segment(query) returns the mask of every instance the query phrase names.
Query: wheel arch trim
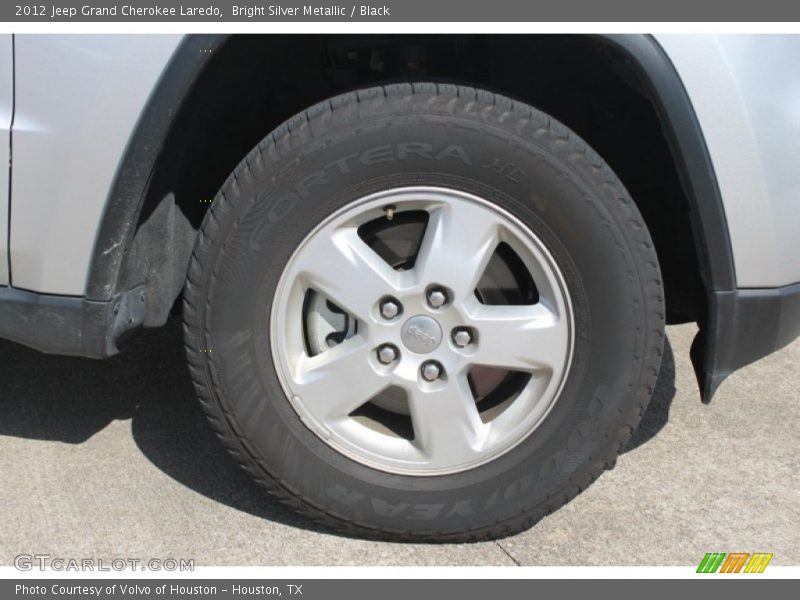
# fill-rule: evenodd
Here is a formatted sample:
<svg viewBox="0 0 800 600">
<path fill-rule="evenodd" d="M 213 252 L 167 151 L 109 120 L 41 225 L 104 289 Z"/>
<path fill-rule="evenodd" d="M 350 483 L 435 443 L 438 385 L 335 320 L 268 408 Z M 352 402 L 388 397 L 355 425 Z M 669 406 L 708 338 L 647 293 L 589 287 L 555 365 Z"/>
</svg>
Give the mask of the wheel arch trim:
<svg viewBox="0 0 800 600">
<path fill-rule="evenodd" d="M 708 290 L 733 290 L 736 286 L 733 260 L 724 209 L 712 163 L 700 126 L 687 93 L 670 59 L 651 35 L 595 35 L 599 41 L 619 51 L 636 70 L 655 105 L 692 209 L 691 217 L 701 268 L 701 276 Z M 132 134 L 114 180 L 98 230 L 87 282 L 86 297 L 91 300 L 107 300 L 114 295 L 123 257 L 131 240 L 152 173 L 158 162 L 160 151 L 184 101 L 216 50 L 226 42 L 230 35 L 187 35 L 177 49 L 154 90 Z"/>
<path fill-rule="evenodd" d="M 230 36 L 219 34 L 186 35 L 176 49 L 150 96 L 131 135 L 113 181 L 98 228 L 86 283 L 85 298 L 94 301 L 109 301 L 118 291 L 118 283 L 125 254 L 130 246 L 151 179 L 170 131 L 195 83 L 214 55 Z"/>
<path fill-rule="evenodd" d="M 690 207 L 690 218 L 702 281 L 707 293 L 708 307 L 700 325 L 699 340 L 713 340 L 720 338 L 719 299 L 736 289 L 734 261 L 723 203 L 710 155 L 692 103 L 677 71 L 666 53 L 653 36 L 637 34 L 596 34 L 593 38 L 622 55 L 626 63 L 634 69 L 658 115 Z M 98 230 L 87 280 L 86 299 L 92 301 L 107 301 L 126 290 L 117 289 L 124 257 L 130 246 L 150 181 L 171 128 L 191 90 L 214 54 L 229 39 L 229 35 L 187 35 L 177 49 L 152 93 L 132 134 L 114 180 Z M 717 386 L 708 383 L 719 380 L 718 373 L 732 370 L 729 365 L 721 363 L 715 343 L 701 343 L 691 355 L 704 399 L 709 400 Z"/>
</svg>

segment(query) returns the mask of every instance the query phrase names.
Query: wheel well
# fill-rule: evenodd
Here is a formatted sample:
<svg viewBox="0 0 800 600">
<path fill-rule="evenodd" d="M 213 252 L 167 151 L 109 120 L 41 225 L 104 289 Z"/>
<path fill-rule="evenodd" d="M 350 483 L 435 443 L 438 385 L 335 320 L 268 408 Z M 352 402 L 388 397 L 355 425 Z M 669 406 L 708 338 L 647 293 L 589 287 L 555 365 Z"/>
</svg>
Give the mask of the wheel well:
<svg viewBox="0 0 800 600">
<path fill-rule="evenodd" d="M 409 80 L 454 82 L 485 88 L 526 102 L 554 116 L 583 137 L 615 170 L 641 211 L 653 237 L 664 276 L 668 322 L 699 320 L 705 315 L 705 295 L 690 217 L 690 205 L 652 94 L 625 53 L 601 37 L 573 35 L 381 35 L 247 36 L 228 37 L 217 47 L 186 98 L 168 134 L 152 174 L 138 218 L 135 237 L 125 255 L 118 287 L 126 289 L 147 281 L 150 288 L 146 325 L 160 325 L 180 291 L 193 238 L 213 197 L 232 170 L 261 139 L 283 121 L 314 103 L 346 91 L 375 84 Z"/>
</svg>

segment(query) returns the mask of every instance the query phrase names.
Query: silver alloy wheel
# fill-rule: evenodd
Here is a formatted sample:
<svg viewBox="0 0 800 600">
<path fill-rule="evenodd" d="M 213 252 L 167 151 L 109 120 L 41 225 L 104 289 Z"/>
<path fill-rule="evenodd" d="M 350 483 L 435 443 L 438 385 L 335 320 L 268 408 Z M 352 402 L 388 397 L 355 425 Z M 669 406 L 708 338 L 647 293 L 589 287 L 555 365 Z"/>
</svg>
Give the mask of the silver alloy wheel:
<svg viewBox="0 0 800 600">
<path fill-rule="evenodd" d="M 556 263 L 541 241 L 523 224 L 506 211 L 476 196 L 451 189 L 427 187 L 404 187 L 380 192 L 354 201 L 325 220 L 308 235 L 290 258 L 277 286 L 272 306 L 270 336 L 275 367 L 284 391 L 304 424 L 334 449 L 361 463 L 389 473 L 423 476 L 457 473 L 484 464 L 508 452 L 533 432 L 556 402 L 568 372 L 572 354 L 574 321 L 568 291 Z M 412 267 L 406 270 L 394 268 L 360 237 L 358 228 L 380 219 L 391 219 L 405 211 L 425 211 L 428 220 Z M 501 242 L 511 248 L 536 284 L 537 302 L 525 304 L 486 304 L 475 292 L 487 265 Z M 315 353 L 309 347 L 305 313 L 309 292 L 325 297 L 355 322 L 340 342 Z M 476 366 L 525 374 L 524 384 L 501 407 L 482 413 L 469 376 Z M 366 425 L 354 413 L 390 388 L 404 395 L 413 435 L 401 435 L 385 428 Z M 387 319 L 380 311 L 387 297 L 398 300 L 404 311 L 400 318 Z M 398 350 L 396 359 L 384 365 L 377 351 L 388 344 Z M 438 308 L 428 302 L 431 289 L 444 291 L 448 299 Z M 474 334 L 463 348 L 453 340 L 453 333 L 466 330 Z M 424 365 L 433 362 L 441 373 L 431 381 L 421 373 Z"/>
</svg>

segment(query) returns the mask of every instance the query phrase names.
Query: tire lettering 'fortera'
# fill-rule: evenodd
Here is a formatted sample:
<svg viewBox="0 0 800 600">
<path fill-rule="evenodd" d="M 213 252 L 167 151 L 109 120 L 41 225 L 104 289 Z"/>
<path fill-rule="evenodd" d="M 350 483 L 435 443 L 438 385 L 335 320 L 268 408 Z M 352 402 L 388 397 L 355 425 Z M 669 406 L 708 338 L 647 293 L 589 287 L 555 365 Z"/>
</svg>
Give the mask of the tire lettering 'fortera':
<svg viewBox="0 0 800 600">
<path fill-rule="evenodd" d="M 430 160 L 457 160 L 468 166 L 473 166 L 473 161 L 463 146 L 454 144 L 438 148 L 428 142 L 400 142 L 395 144 L 386 144 L 372 147 L 356 153 L 349 154 L 328 163 L 321 168 L 304 177 L 295 184 L 293 190 L 285 193 L 272 203 L 265 221 L 254 229 L 249 241 L 249 246 L 257 251 L 261 246 L 259 239 L 264 229 L 286 217 L 300 200 L 308 198 L 311 194 L 314 187 L 327 185 L 332 182 L 332 177 L 350 174 L 357 165 L 368 167 L 394 161 L 404 161 L 412 158 Z M 253 204 L 263 202 L 269 194 L 260 194 Z"/>
</svg>

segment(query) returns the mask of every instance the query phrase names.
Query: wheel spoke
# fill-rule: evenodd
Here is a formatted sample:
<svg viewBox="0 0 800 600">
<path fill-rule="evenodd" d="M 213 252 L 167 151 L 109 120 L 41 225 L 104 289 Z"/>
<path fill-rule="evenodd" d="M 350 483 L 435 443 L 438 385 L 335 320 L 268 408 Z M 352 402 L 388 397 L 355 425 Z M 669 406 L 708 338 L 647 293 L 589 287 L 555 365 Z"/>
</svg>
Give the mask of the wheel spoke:
<svg viewBox="0 0 800 600">
<path fill-rule="evenodd" d="M 311 288 L 323 294 L 342 309 L 362 320 L 366 320 L 376 300 L 382 296 L 393 292 L 398 285 L 399 274 L 366 244 L 359 237 L 355 228 L 349 227 L 337 230 L 331 235 L 316 235 L 308 241 L 294 263 L 295 276 L 300 277 L 306 288 Z"/>
<path fill-rule="evenodd" d="M 448 188 L 405 187 L 361 197 L 323 221 L 299 246 L 282 273 L 272 305 L 270 325 L 273 354 L 284 392 L 307 428 L 335 450 L 364 465 L 393 474 L 444 476 L 487 464 L 516 445 L 537 427 L 557 398 L 569 361 L 573 319 L 563 280 L 554 261 L 533 232 L 490 201 Z M 498 298 L 529 297 L 531 278 L 539 291 L 540 303 L 528 306 L 484 304 Z M 411 267 L 395 270 L 383 251 L 403 256 L 421 242 Z M 519 293 L 476 295 L 476 288 L 485 275 L 499 290 Z M 486 273 L 499 244 L 504 264 Z M 420 242 L 417 223 L 420 210 L 429 216 Z M 375 250 L 359 236 L 359 226 L 368 226 Z M 530 373 L 531 377 L 505 378 L 506 371 Z M 525 379 L 524 389 L 515 395 L 511 387 Z M 490 397 L 490 401 L 477 405 L 475 395 Z M 476 374 L 485 366 L 486 377 Z M 339 314 L 333 304 L 352 318 Z"/>
<path fill-rule="evenodd" d="M 477 364 L 520 371 L 555 370 L 561 365 L 567 356 L 569 340 L 568 325 L 566 321 L 541 303 L 534 305 L 479 305 L 475 310 L 471 321 L 478 332 L 478 352 L 473 361 Z"/>
<path fill-rule="evenodd" d="M 469 203 L 463 203 L 456 206 L 447 204 L 439 206 L 432 210 L 415 265 L 418 281 L 443 285 L 454 292 L 456 299 L 466 299 L 472 295 L 498 243 L 500 227 L 498 220 L 484 209 Z"/>
<path fill-rule="evenodd" d="M 465 380 L 457 378 L 450 381 L 442 388 L 434 391 L 412 390 L 409 395 L 410 407 L 415 437 L 415 443 L 422 451 L 432 466 L 452 464 L 456 462 L 468 461 L 472 458 L 479 456 L 488 428 L 480 419 L 475 402 Z"/>
<path fill-rule="evenodd" d="M 292 379 L 291 386 L 295 395 L 299 396 L 304 407 L 321 421 L 338 419 L 346 416 L 379 393 L 389 385 L 389 379 L 372 369 L 369 357 L 370 347 L 360 336 L 356 336 L 314 357 L 303 356 L 298 360 Z"/>
</svg>

